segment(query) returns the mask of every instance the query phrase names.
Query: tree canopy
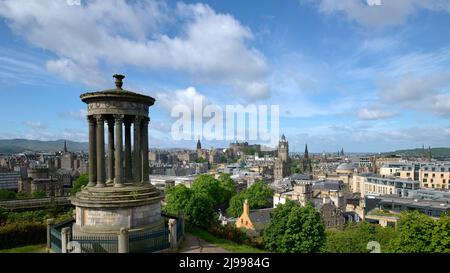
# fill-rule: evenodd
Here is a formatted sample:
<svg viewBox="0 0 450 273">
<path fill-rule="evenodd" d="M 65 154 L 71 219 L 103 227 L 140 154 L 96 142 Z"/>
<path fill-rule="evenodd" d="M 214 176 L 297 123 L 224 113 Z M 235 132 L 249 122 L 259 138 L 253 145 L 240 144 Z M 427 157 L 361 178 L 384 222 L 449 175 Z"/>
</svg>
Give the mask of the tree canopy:
<svg viewBox="0 0 450 273">
<path fill-rule="evenodd" d="M 16 194 L 15 192 L 2 189 L 0 189 L 0 200 L 11 200 L 16 199 Z"/>
<path fill-rule="evenodd" d="M 431 244 L 433 240 L 433 235 L 439 233 L 433 230 L 436 228 L 441 232 L 447 232 L 444 230 L 440 230 L 434 220 L 426 215 L 415 210 L 411 212 L 403 212 L 398 227 L 398 236 L 394 242 L 394 251 L 401 253 L 422 253 L 435 252 Z"/>
<path fill-rule="evenodd" d="M 75 195 L 77 192 L 81 191 L 83 187 L 84 187 L 88 184 L 89 180 L 89 178 L 88 174 L 81 174 L 73 183 L 73 185 L 71 191 L 70 190 L 71 195 Z"/>
<path fill-rule="evenodd" d="M 183 212 L 189 222 L 195 226 L 206 227 L 211 224 L 217 219 L 215 211 L 219 207 L 224 204 L 228 204 L 231 197 L 236 194 L 236 185 L 229 175 L 221 175 L 218 180 L 207 174 L 202 174 L 192 183 L 191 189 L 181 184 L 180 184 L 167 190 L 165 200 L 166 202 L 165 211 L 172 214 L 177 214 Z"/>
<path fill-rule="evenodd" d="M 272 251 L 284 253 L 308 253 L 319 252 L 322 248 L 325 242 L 325 227 L 319 213 L 308 203 L 304 208 L 292 201 L 288 200 L 285 204 L 279 204 L 272 213 L 270 223 L 264 232 L 264 240 L 266 248 Z"/>
<path fill-rule="evenodd" d="M 365 222 L 351 223 L 345 226 L 344 230 L 339 230 L 331 229 L 326 231 L 327 237 L 326 243 L 324 248 L 324 252 L 333 253 L 367 253 L 371 251 L 367 247 L 369 242 L 374 241 L 380 243 L 381 252 L 392 252 L 392 241 L 396 236 L 395 228 L 389 227 L 384 228 L 379 225 L 372 224 L 364 221 Z"/>
<path fill-rule="evenodd" d="M 233 196 L 230 201 L 228 211 L 227 209 L 228 214 L 232 216 L 237 217 L 241 215 L 243 210 L 243 203 L 246 198 L 249 203 L 250 209 L 257 209 L 270 207 L 272 204 L 273 190 L 268 187 L 263 181 L 257 181 L 248 188 L 244 190 L 237 195 Z"/>
<path fill-rule="evenodd" d="M 182 184 L 177 185 L 166 190 L 165 202 L 166 201 L 165 211 L 172 214 L 177 214 L 183 212 L 186 208 L 186 206 L 190 199 L 192 192 L 189 188 Z"/>
</svg>

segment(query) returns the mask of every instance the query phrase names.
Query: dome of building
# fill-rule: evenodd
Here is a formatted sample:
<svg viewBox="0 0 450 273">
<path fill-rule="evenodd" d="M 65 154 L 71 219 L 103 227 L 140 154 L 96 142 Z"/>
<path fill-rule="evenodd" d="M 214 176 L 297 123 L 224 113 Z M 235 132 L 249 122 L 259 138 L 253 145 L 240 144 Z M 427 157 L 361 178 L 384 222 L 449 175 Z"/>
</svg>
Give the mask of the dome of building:
<svg viewBox="0 0 450 273">
<path fill-rule="evenodd" d="M 336 171 L 352 171 L 354 170 L 354 166 L 353 168 L 352 164 L 347 163 L 343 163 L 339 165 L 336 169 Z"/>
</svg>

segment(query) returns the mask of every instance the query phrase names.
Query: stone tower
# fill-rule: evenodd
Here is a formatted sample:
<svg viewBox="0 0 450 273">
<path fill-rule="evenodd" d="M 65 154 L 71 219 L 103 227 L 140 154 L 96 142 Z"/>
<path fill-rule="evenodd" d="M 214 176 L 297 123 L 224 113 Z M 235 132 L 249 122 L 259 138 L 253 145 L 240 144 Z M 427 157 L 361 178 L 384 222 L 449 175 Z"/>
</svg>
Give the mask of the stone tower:
<svg viewBox="0 0 450 273">
<path fill-rule="evenodd" d="M 275 162 L 274 169 L 274 180 L 277 181 L 281 180 L 285 177 L 286 177 L 290 175 L 290 163 L 288 151 L 288 142 L 283 134 L 280 141 L 279 140 L 278 149 L 278 156 Z"/>
<path fill-rule="evenodd" d="M 198 139 L 196 148 L 197 150 L 201 150 L 202 148 L 201 149 L 201 144 L 200 139 Z"/>
<path fill-rule="evenodd" d="M 283 134 L 280 141 L 279 140 L 278 149 L 278 158 L 282 160 L 280 161 L 286 162 L 288 161 L 289 145 L 287 140 L 286 139 L 284 134 Z"/>
<path fill-rule="evenodd" d="M 162 195 L 149 181 L 148 133 L 149 109 L 155 102 L 154 98 L 122 89 L 122 81 L 126 76 L 114 74 L 116 88 L 102 91 L 85 93 L 80 96 L 81 100 L 87 104 L 89 131 L 89 185 L 70 199 L 76 208 L 76 221 L 73 227 L 73 235 L 92 237 L 104 235 L 118 235 L 121 229 L 127 229 L 130 234 L 161 228 L 164 223 L 161 217 L 161 205 Z M 105 123 L 107 127 L 107 151 L 105 151 Z M 108 161 L 104 162 L 106 153 Z M 108 167 L 108 173 L 106 173 L 106 163 Z"/>
</svg>

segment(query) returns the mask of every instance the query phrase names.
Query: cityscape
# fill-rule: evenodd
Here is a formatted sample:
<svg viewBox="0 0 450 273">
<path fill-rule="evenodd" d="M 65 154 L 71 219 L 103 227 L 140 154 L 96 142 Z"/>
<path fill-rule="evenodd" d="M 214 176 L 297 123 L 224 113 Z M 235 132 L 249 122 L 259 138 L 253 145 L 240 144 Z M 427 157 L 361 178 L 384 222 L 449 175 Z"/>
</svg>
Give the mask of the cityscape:
<svg viewBox="0 0 450 273">
<path fill-rule="evenodd" d="M 312 1 L 244 3 L 229 1 L 191 2 L 114 0 L 110 2 L 75 0 L 22 1 L 4 0 L 0 2 L 0 104 L 4 113 L 0 122 L 0 253 L 161 253 L 183 255 L 174 262 L 178 269 L 189 268 L 211 270 L 220 263 L 189 255 L 195 253 L 233 255 L 258 254 L 241 259 L 225 261 L 223 268 L 271 268 L 272 253 L 450 253 L 450 138 L 448 120 L 450 112 L 450 29 L 441 26 L 450 24 L 450 5 L 439 0 L 416 1 Z"/>
</svg>

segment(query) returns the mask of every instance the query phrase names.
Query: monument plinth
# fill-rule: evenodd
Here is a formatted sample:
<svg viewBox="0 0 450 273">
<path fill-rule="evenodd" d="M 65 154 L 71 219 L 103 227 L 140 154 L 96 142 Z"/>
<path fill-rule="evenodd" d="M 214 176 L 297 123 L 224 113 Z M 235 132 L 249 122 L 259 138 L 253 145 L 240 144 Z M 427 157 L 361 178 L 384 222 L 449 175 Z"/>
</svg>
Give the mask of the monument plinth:
<svg viewBox="0 0 450 273">
<path fill-rule="evenodd" d="M 72 198 L 72 204 L 76 206 L 76 220 L 72 231 L 74 236 L 91 236 L 118 234 L 122 228 L 128 229 L 129 233 L 144 231 L 161 228 L 163 224 L 160 201 L 164 198 L 160 193 L 149 181 L 148 140 L 149 107 L 154 104 L 155 98 L 122 89 L 124 75 L 114 75 L 116 88 L 102 91 L 85 93 L 80 96 L 81 100 L 87 104 L 88 112 L 87 117 L 89 125 L 89 184 Z M 105 152 L 105 122 L 107 126 L 107 147 Z"/>
</svg>

